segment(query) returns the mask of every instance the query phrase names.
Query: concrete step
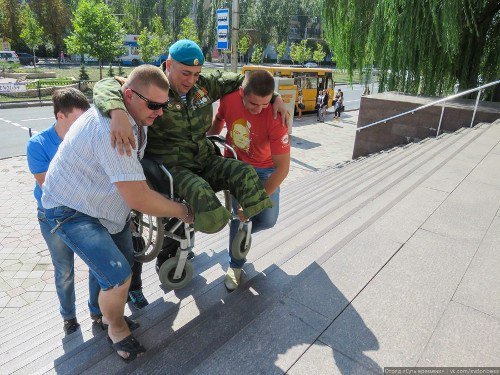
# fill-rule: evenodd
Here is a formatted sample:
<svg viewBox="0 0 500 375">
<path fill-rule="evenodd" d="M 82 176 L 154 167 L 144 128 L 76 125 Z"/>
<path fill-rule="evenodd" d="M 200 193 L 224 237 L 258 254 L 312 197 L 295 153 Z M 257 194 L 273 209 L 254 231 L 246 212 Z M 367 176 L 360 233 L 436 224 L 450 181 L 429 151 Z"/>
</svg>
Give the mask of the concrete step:
<svg viewBox="0 0 500 375">
<path fill-rule="evenodd" d="M 380 167 L 382 163 L 386 168 L 390 163 L 389 159 L 393 159 L 406 149 L 401 147 L 379 153 L 381 155 L 389 155 L 390 157 L 386 159 L 381 158 L 369 157 L 363 158 L 362 164 L 359 160 L 337 167 L 328 168 L 322 171 L 313 174 L 314 178 L 305 178 L 305 182 L 295 183 L 285 187 L 281 204 L 283 208 L 288 203 L 286 202 L 299 199 L 304 200 L 304 186 L 317 186 L 316 181 L 326 178 L 336 173 L 335 180 L 331 181 L 336 185 L 347 179 L 352 180 L 356 178 L 363 178 L 366 171 L 378 172 L 374 167 Z M 195 249 L 200 248 L 212 247 L 213 241 L 219 241 L 221 236 L 202 236 L 198 236 L 197 245 Z M 79 299 L 80 304 L 86 300 L 86 282 L 77 285 L 77 290 L 85 293 Z M 37 319 L 37 311 L 29 309 L 24 316 L 22 313 L 16 316 L 24 318 L 30 315 L 33 319 Z M 48 306 L 53 304 L 54 300 L 44 302 Z M 16 332 L 18 327 L 12 326 L 10 331 Z M 40 304 L 39 311 L 43 311 L 46 307 Z M 317 193 L 309 188 L 307 191 L 311 194 Z M 418 149 L 418 144 L 413 147 L 412 152 Z M 422 142 L 420 144 L 421 145 L 431 141 Z M 227 238 L 225 232 L 222 238 Z M 287 215 L 287 211 L 285 211 L 284 215 Z M 10 340 L 7 336 L 6 341 Z M 349 168 L 345 168 L 348 164 Z"/>
<path fill-rule="evenodd" d="M 169 315 L 164 310 L 159 316 L 169 316 L 166 320 L 152 324 L 150 329 L 143 336 L 145 341 L 145 345 L 156 347 L 161 343 L 168 342 L 170 345 L 174 339 L 177 343 L 176 337 L 182 333 L 177 333 L 177 327 L 174 322 L 175 316 Z M 185 305 L 180 306 L 181 309 L 194 309 L 193 313 L 196 312 L 195 316 L 200 316 L 205 313 L 203 302 L 210 303 L 209 301 L 216 301 L 220 298 L 224 298 L 225 291 L 220 288 L 213 288 L 213 287 L 204 294 L 198 297 L 193 294 L 194 301 L 191 300 Z M 91 369 L 91 373 L 102 371 L 107 371 L 110 369 L 106 366 L 112 366 L 116 365 L 111 355 L 103 361 L 99 362 L 96 368 Z M 257 268 L 257 266 L 262 259 L 251 260 L 253 267 Z M 267 274 L 271 271 L 268 268 L 264 268 L 262 272 L 256 275 Z M 86 355 L 85 358 L 75 359 L 78 362 L 88 362 Z M 171 338 L 170 335 L 172 328 L 172 323 L 176 332 L 171 334 L 175 337 Z M 62 368 L 58 366 L 58 372 L 64 372 Z M 268 265 L 270 262 L 264 260 L 264 265 Z M 178 307 L 173 307 L 174 312 L 178 310 Z M 189 323 L 191 326 L 196 319 L 196 318 Z M 161 328 L 171 327 L 165 331 Z M 148 327 L 144 326 L 140 329 L 145 329 Z M 300 261 L 301 267 L 305 267 Z M 225 305 L 230 304 L 227 301 Z M 172 310 L 169 305 L 168 309 Z M 222 290 L 224 294 L 220 294 Z M 189 314 L 185 310 L 185 314 Z M 276 269 L 271 267 L 271 270 Z M 181 332 L 182 328 L 178 330 Z M 273 264 L 277 262 L 271 262 Z M 230 298 L 233 294 L 227 298 Z M 193 307 L 193 301 L 195 305 Z M 150 369 L 146 369 L 147 372 Z M 112 361 L 108 363 L 107 361 Z"/>
<path fill-rule="evenodd" d="M 343 229 L 341 224 L 367 206 L 369 212 L 379 213 L 388 207 L 386 202 L 376 207 L 370 203 L 377 199 L 382 202 L 385 193 L 415 172 L 417 181 L 435 169 L 461 147 L 477 135 L 472 130 L 461 135 L 448 135 L 449 144 L 442 140 L 442 148 L 437 141 L 436 146 L 439 150 L 428 156 L 417 154 L 410 146 L 407 150 L 411 156 L 411 161 L 393 160 L 393 168 L 383 168 L 383 162 L 378 163 L 381 170 L 385 170 L 385 176 L 378 170 L 379 178 L 372 176 L 364 184 L 356 182 L 356 188 L 344 185 L 344 190 L 332 183 L 328 185 L 333 189 L 327 189 L 320 183 L 314 184 L 295 210 L 290 209 L 294 200 L 288 197 L 286 189 L 283 189 L 283 213 L 275 230 L 255 235 L 258 246 L 252 248 L 249 259 L 255 269 L 247 268 L 247 276 L 251 281 L 253 276 L 258 277 L 270 267 L 273 272 L 278 268 L 272 264 L 284 264 L 289 260 L 295 258 L 305 250 L 312 238 L 321 238 L 334 229 L 338 231 L 335 236 L 344 233 L 344 239 L 353 233 L 352 222 Z M 149 299 L 154 301 L 150 307 L 136 314 L 140 319 L 143 326 L 138 333 L 142 337 L 155 347 L 156 339 L 159 343 L 175 341 L 179 332 L 172 332 L 172 327 L 183 326 L 183 321 L 172 325 L 175 312 L 181 311 L 184 319 L 190 319 L 194 316 L 201 316 L 202 312 L 211 308 L 217 299 L 231 299 L 233 294 L 228 297 L 224 289 L 219 286 L 223 278 L 227 254 L 225 248 L 227 240 L 226 233 L 222 234 L 210 242 L 206 240 L 205 244 L 217 249 L 207 255 L 195 258 L 195 265 L 198 270 L 201 265 L 201 272 L 186 290 L 166 293 L 158 288 L 158 281 L 152 267 L 146 267 L 144 274 L 145 287 L 147 291 L 156 288 L 151 297 L 146 293 Z M 103 357 L 108 356 L 101 366 L 105 366 L 107 360 L 116 367 L 116 362 L 101 333 L 94 339 L 81 344 L 82 340 L 89 340 L 92 336 L 88 327 L 82 326 L 82 336 L 65 339 L 67 350 L 60 348 L 61 335 L 54 331 L 60 331 L 60 319 L 53 316 L 51 321 L 57 320 L 57 324 L 46 330 L 39 340 L 47 339 L 47 331 L 54 335 L 49 340 L 39 341 L 38 345 L 44 344 L 42 352 L 39 347 L 30 351 L 24 347 L 23 359 L 16 363 L 21 372 L 33 369 L 50 371 L 53 361 L 45 362 L 49 358 L 59 358 L 56 364 L 58 373 L 80 371 Z M 173 338 L 168 335 L 148 339 L 150 331 L 154 330 L 158 323 L 163 322 L 170 327 L 167 331 Z M 19 343 L 14 347 L 15 341 L 12 336 L 7 341 L 12 343 L 7 353 L 10 360 L 8 366 L 19 357 L 20 347 L 25 343 Z M 311 235 L 306 236 L 302 235 L 306 229 L 314 227 Z M 310 209 L 304 219 L 300 217 L 301 209 L 303 213 L 306 208 Z M 291 194 L 300 194 L 300 189 L 290 189 Z M 414 186 L 416 182 L 407 182 L 406 189 Z M 199 235 L 198 244 L 203 244 L 205 239 Z M 275 236 L 280 230 L 288 236 Z M 327 179 L 339 177 L 332 173 Z M 192 310 L 199 312 L 194 315 L 188 314 Z M 291 239 L 280 245 L 291 234 Z M 84 367 L 73 362 L 84 362 Z M 384 155 L 387 163 L 391 157 Z M 189 327 L 194 323 L 184 321 Z M 313 203 L 309 202 L 313 197 L 317 198 Z M 338 196 L 327 195 L 332 192 Z M 360 221 L 366 223 L 366 217 Z M 81 356 L 75 356 L 81 350 Z M 425 166 L 427 171 L 421 171 Z M 256 265 L 263 267 L 259 270 Z M 315 227 L 318 221 L 320 225 Z"/>
<path fill-rule="evenodd" d="M 278 362 L 280 373 L 285 371 L 297 361 L 307 348 L 332 323 L 328 319 L 339 315 L 399 250 L 403 244 L 396 241 L 374 241 L 374 234 L 364 229 L 344 245 L 335 244 L 338 233 L 331 231 L 283 263 L 274 263 L 279 267 L 264 269 L 248 283 L 237 301 L 227 299 L 224 303 L 219 303 L 210 310 L 202 313 L 206 316 L 203 322 L 192 321 L 192 326 L 174 341 L 167 340 L 162 350 L 152 350 L 142 362 L 133 365 L 134 371 L 127 368 L 128 373 L 160 373 L 164 371 L 178 373 L 231 373 L 237 367 L 239 373 L 275 373 Z M 326 274 L 318 265 L 331 263 L 341 275 L 339 279 L 350 292 L 347 299 L 329 279 L 338 275 L 334 272 Z M 392 200 L 403 199 L 410 194 L 419 194 L 413 183 Z M 198 355 L 188 356 L 187 346 L 196 339 Z M 328 296 L 315 291 L 314 286 L 327 285 Z M 461 147 L 442 161 L 443 165 L 465 149 Z M 100 363 L 88 372 L 96 373 L 107 368 Z M 330 246 L 329 250 L 311 262 L 322 249 Z M 441 202 L 436 200 L 429 206 L 431 210 L 437 208 Z M 375 243 L 375 251 L 366 252 L 366 246 Z M 305 348 L 286 352 L 299 345 Z M 143 336 L 149 338 L 154 332 L 146 332 Z M 377 213 L 385 211 L 384 202 Z M 259 261 L 253 261 L 253 267 L 258 268 Z M 430 177 L 434 172 L 434 168 L 427 173 Z M 402 221 L 396 220 L 392 225 L 398 225 Z M 343 331 L 349 333 L 349 326 Z M 444 192 L 440 199 L 446 198 Z"/>
</svg>

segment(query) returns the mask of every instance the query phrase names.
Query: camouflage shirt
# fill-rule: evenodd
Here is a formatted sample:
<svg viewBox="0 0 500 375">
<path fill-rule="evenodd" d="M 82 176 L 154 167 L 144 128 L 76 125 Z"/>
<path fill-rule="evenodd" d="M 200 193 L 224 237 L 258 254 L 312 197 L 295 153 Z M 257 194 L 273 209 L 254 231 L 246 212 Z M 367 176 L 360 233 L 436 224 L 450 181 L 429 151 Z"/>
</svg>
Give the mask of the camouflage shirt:
<svg viewBox="0 0 500 375">
<path fill-rule="evenodd" d="M 201 74 L 196 84 L 187 94 L 187 103 L 183 102 L 178 93 L 170 89 L 167 107 L 162 116 L 157 118 L 148 129 L 148 142 L 146 148 L 146 155 L 162 158 L 164 163 L 167 167 L 181 166 L 196 172 L 203 168 L 207 157 L 214 154 L 213 146 L 206 138 L 206 133 L 212 124 L 213 114 L 212 104 L 223 96 L 238 89 L 243 81 L 244 76 L 234 73 L 223 73 L 219 71 L 208 75 Z M 125 109 L 120 90 L 120 82 L 113 78 L 108 78 L 96 83 L 94 90 L 94 105 L 106 114 L 113 109 Z"/>
</svg>

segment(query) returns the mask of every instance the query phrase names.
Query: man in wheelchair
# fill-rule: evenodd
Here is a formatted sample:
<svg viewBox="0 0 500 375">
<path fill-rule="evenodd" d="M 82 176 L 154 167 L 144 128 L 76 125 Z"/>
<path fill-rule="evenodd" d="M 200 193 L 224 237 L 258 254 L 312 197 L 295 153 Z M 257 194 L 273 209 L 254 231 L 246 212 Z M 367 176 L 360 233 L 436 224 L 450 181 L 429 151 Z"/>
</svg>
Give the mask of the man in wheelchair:
<svg viewBox="0 0 500 375">
<path fill-rule="evenodd" d="M 169 50 L 169 57 L 162 67 L 170 83 L 169 99 L 164 108 L 163 116 L 157 118 L 148 132 L 148 141 L 144 158 L 154 160 L 167 168 L 173 179 L 172 185 L 176 195 L 183 198 L 192 208 L 195 217 L 194 229 L 206 233 L 214 233 L 222 229 L 232 217 L 230 211 L 222 205 L 215 192 L 227 189 L 240 203 L 244 217 L 249 218 L 273 206 L 255 170 L 247 164 L 237 160 L 224 158 L 217 155 L 214 146 L 205 136 L 211 125 L 213 116 L 212 103 L 227 94 L 238 89 L 244 77 L 238 74 L 217 72 L 206 75 L 200 74 L 204 59 L 202 51 L 197 44 L 189 40 L 180 40 L 172 45 Z M 133 143 L 131 129 L 120 94 L 120 81 L 111 78 L 100 81 L 94 88 L 94 103 L 101 110 L 111 116 L 112 144 L 115 141 L 121 152 L 123 144 Z M 178 247 L 178 242 L 169 237 L 164 240 L 163 249 L 157 260 L 157 270 L 163 262 L 175 254 Z M 282 100 L 274 93 L 274 108 L 278 108 L 285 120 L 286 110 Z M 159 186 L 168 186 L 170 182 L 165 177 L 160 177 Z M 178 227 L 178 231 L 182 232 L 184 228 Z"/>
</svg>

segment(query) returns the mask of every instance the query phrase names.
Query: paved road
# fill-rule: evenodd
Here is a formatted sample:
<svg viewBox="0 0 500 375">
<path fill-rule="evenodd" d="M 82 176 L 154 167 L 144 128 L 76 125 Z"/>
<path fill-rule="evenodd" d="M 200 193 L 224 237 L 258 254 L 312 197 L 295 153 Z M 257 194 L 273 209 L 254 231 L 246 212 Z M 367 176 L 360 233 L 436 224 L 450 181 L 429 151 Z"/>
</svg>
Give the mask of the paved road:
<svg viewBox="0 0 500 375">
<path fill-rule="evenodd" d="M 0 110 L 0 136 L 2 147 L 0 147 L 0 159 L 15 156 L 26 154 L 26 142 L 29 137 L 28 130 L 30 127 L 36 131 L 43 130 L 52 124 L 55 120 L 52 107 L 30 107 L 24 108 L 4 109 Z"/>
</svg>

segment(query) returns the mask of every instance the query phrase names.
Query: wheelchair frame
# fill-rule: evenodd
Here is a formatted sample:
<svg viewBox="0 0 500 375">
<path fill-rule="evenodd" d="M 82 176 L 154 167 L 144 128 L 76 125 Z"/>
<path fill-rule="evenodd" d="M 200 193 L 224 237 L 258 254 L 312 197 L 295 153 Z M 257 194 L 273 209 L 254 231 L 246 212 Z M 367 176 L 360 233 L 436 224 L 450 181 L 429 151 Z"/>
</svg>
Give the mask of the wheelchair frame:
<svg viewBox="0 0 500 375">
<path fill-rule="evenodd" d="M 153 217 L 133 210 L 132 217 L 136 233 L 145 239 L 146 246 L 143 251 L 135 254 L 136 260 L 143 263 L 155 260 L 162 249 L 164 236 L 179 242 L 179 247 L 175 256 L 166 260 L 161 266 L 158 272 L 160 282 L 169 289 L 180 289 L 186 286 L 191 280 L 195 271 L 188 256 L 193 247 L 191 240 L 191 233 L 194 233 L 194 228 L 178 219 L 172 227 L 166 230 L 164 220 L 172 218 Z M 235 259 L 244 259 L 250 250 L 252 221 L 248 221 L 245 223 L 240 221 L 238 231 L 230 246 L 229 250 Z M 227 145 L 224 138 L 220 136 L 206 136 L 220 152 L 219 145 L 232 153 L 233 157 L 237 159 L 236 152 L 231 146 Z M 172 175 L 161 162 L 156 161 L 157 166 L 169 180 L 169 199 L 181 201 L 179 198 L 175 198 Z M 232 199 L 228 190 L 223 190 L 225 207 L 232 213 L 232 219 L 239 219 L 237 215 L 232 212 Z M 184 227 L 183 235 L 174 234 L 182 224 Z"/>
</svg>

